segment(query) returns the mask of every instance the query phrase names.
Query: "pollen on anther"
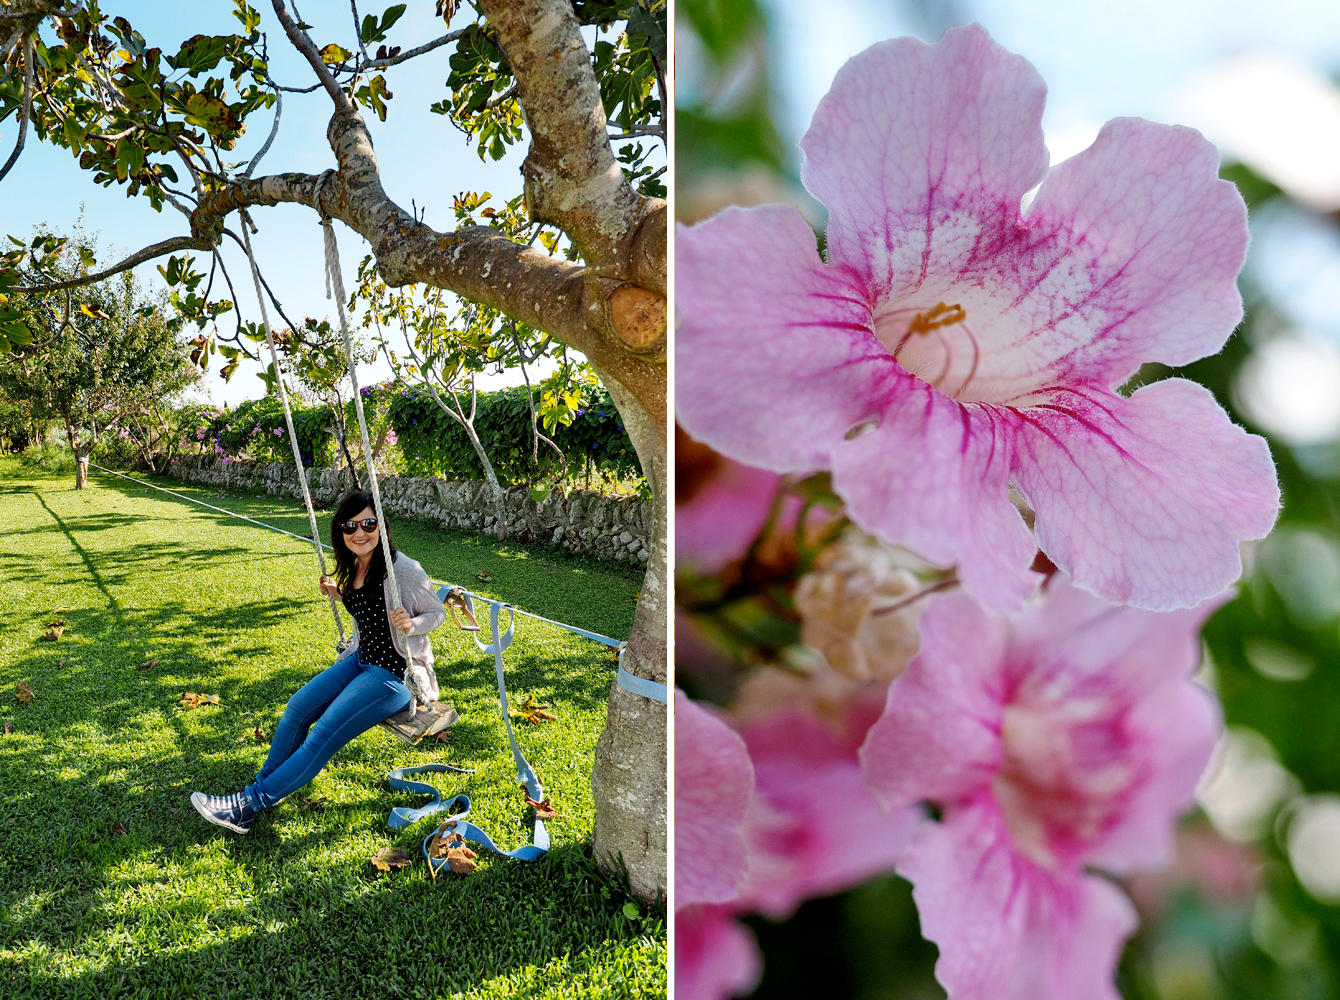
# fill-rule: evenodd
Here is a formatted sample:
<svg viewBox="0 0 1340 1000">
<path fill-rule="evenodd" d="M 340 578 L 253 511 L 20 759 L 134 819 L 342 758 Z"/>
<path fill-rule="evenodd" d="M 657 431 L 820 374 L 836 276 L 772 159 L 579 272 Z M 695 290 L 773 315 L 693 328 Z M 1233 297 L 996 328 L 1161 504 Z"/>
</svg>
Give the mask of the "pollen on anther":
<svg viewBox="0 0 1340 1000">
<path fill-rule="evenodd" d="M 966 317 L 966 311 L 958 304 L 949 305 L 941 302 L 927 312 L 915 314 L 909 324 L 908 329 L 908 334 L 926 334 L 938 328 L 962 322 Z"/>
</svg>

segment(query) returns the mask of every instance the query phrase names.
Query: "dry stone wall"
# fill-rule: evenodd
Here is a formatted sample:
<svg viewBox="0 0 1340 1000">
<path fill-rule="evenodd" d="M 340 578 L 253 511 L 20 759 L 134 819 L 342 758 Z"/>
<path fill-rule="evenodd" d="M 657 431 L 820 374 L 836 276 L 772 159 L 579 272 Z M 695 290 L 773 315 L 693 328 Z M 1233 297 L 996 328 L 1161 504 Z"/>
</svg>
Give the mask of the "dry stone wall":
<svg viewBox="0 0 1340 1000">
<path fill-rule="evenodd" d="M 572 490 L 566 498 L 556 492 L 539 504 L 530 497 L 527 487 L 517 486 L 504 491 L 509 536 L 523 541 L 550 542 L 572 553 L 636 564 L 647 562 L 652 534 L 653 503 L 632 498 L 609 497 L 590 491 Z M 448 481 L 438 477 L 391 476 L 378 480 L 384 508 L 396 514 L 461 530 L 497 535 L 495 510 L 485 482 L 466 480 Z M 187 456 L 176 459 L 167 473 L 182 481 L 212 485 L 231 490 L 259 492 L 302 499 L 301 489 L 293 464 L 279 462 L 227 461 Z M 353 484 L 346 469 L 334 468 L 307 468 L 308 488 L 317 507 L 332 508 Z"/>
</svg>

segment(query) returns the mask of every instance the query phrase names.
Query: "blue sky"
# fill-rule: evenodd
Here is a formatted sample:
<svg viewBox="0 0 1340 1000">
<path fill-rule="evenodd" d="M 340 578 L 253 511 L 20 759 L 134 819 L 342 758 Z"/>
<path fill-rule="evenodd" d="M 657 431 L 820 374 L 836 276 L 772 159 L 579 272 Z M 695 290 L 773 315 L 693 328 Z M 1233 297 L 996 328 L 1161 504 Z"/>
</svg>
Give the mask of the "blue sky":
<svg viewBox="0 0 1340 1000">
<path fill-rule="evenodd" d="M 453 46 L 448 46 L 396 67 L 386 74 L 394 96 L 386 124 L 367 114 L 387 194 L 409 210 L 412 199 L 429 225 L 441 230 L 453 229 L 452 198 L 461 191 L 488 191 L 504 199 L 520 192 L 525 144 L 513 148 L 503 160 L 483 162 L 447 118 L 429 113 L 428 105 L 446 97 L 447 58 Z M 144 198 L 126 199 L 123 188 L 94 186 L 68 151 L 32 141 L 32 136 L 17 165 L 0 184 L 0 232 L 26 236 L 36 224 L 69 230 L 82 212 L 88 231 L 101 233 L 102 260 L 112 260 L 111 246 L 121 254 L 188 231 L 185 218 L 169 207 L 156 214 Z M 283 205 L 254 212 L 260 232 L 252 239 L 260 268 L 291 318 L 335 316 L 333 304 L 324 298 L 321 233 L 314 211 L 304 207 Z M 335 165 L 324 132 L 330 116 L 330 100 L 320 91 L 307 95 L 286 94 L 279 135 L 256 174 L 296 171 L 318 173 Z M 139 0 L 134 3 L 104 3 L 104 11 L 113 15 L 125 10 L 148 42 L 173 52 L 190 35 L 234 33 L 239 27 L 226 0 L 186 4 Z M 271 74 L 281 85 L 305 87 L 316 81 L 310 69 L 282 35 L 267 4 L 259 4 L 270 39 Z M 319 45 L 335 40 L 350 48 L 354 31 L 348 3 L 307 0 L 300 7 Z M 393 30 L 389 42 L 409 48 L 435 38 L 447 30 L 429 2 L 414 2 Z M 227 386 L 215 375 L 223 360 L 216 358 L 203 388 L 214 401 L 234 403 L 264 394 L 254 365 L 243 365 Z M 229 240 L 223 253 L 246 318 L 260 320 L 244 257 Z M 360 235 L 336 223 L 346 287 L 352 288 L 358 262 L 370 249 Z M 270 129 L 270 112 L 257 112 L 232 157 L 240 162 L 258 151 Z M 364 385 L 389 376 L 389 368 L 381 361 L 359 374 Z M 0 126 L 0 148 L 6 157 L 16 134 L 12 118 Z M 136 269 L 150 289 L 164 285 L 153 263 Z M 468 24 L 468 5 L 451 27 Z M 380 5 L 360 7 L 360 14 L 383 12 Z M 519 374 L 498 383 L 520 384 Z M 235 217 L 230 217 L 229 227 L 238 232 Z"/>
</svg>

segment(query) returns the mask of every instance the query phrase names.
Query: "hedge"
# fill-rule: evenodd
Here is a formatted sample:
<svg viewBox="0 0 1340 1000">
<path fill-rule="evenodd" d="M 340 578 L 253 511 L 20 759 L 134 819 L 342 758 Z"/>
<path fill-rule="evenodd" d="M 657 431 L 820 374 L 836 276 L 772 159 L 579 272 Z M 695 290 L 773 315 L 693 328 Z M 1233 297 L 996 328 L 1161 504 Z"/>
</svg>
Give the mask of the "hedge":
<svg viewBox="0 0 1340 1000">
<path fill-rule="evenodd" d="M 409 475 L 440 475 L 450 479 L 483 479 L 483 469 L 463 427 L 439 407 L 425 389 L 394 386 L 389 389 L 391 424 Z M 525 386 L 479 394 L 474 426 L 500 481 L 507 483 L 535 482 L 551 474 L 560 463 L 553 449 L 541 442 L 539 471 L 532 466 L 532 428 Z M 570 478 L 582 475 L 588 458 L 595 469 L 619 478 L 643 475 L 635 450 L 609 393 L 601 387 L 568 426 L 558 425 L 548 436 L 565 454 Z M 537 407 L 539 390 L 534 390 Z"/>
</svg>

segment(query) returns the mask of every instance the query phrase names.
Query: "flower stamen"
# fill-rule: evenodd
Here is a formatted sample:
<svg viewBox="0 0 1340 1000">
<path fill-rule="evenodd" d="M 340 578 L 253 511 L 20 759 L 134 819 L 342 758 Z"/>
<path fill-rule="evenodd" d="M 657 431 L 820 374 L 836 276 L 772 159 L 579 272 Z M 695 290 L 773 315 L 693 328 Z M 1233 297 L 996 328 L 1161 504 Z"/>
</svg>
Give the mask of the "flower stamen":
<svg viewBox="0 0 1340 1000">
<path fill-rule="evenodd" d="M 936 329 L 961 322 L 966 319 L 966 311 L 958 304 L 948 305 L 942 301 L 930 310 L 923 313 L 916 313 L 909 324 L 908 334 L 926 334 Z"/>
</svg>

